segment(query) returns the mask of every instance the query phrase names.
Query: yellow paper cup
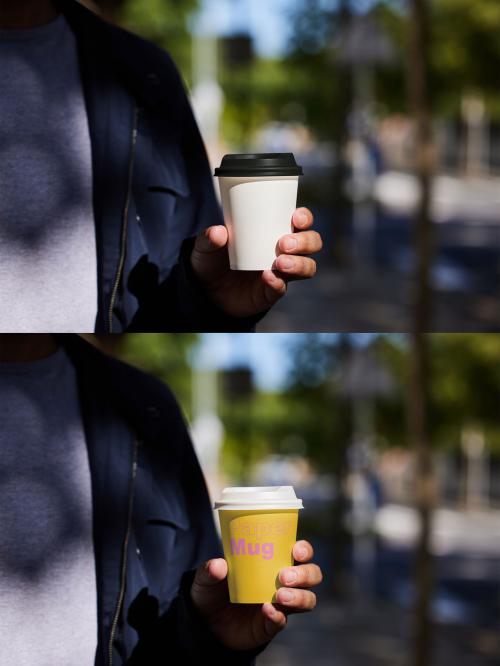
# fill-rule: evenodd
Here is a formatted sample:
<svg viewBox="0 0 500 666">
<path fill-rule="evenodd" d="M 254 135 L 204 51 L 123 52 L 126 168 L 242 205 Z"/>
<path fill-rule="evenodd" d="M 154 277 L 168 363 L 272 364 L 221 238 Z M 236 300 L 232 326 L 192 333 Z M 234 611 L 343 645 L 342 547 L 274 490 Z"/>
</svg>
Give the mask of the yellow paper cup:
<svg viewBox="0 0 500 666">
<path fill-rule="evenodd" d="M 298 512 L 302 507 L 302 502 L 298 500 L 292 487 L 268 487 L 264 488 L 228 488 L 223 491 L 221 500 L 215 504 L 219 514 L 225 559 L 228 564 L 228 582 L 231 603 L 251 604 L 271 602 L 275 601 L 276 592 L 281 585 L 278 579 L 279 572 L 282 568 L 293 565 L 292 549 L 297 537 Z"/>
</svg>

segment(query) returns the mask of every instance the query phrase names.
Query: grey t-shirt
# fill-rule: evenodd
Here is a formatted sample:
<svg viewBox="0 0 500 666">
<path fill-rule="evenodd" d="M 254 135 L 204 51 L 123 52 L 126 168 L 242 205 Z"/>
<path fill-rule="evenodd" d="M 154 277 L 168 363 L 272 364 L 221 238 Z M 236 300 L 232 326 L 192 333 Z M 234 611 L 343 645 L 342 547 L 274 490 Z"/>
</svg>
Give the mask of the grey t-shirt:
<svg viewBox="0 0 500 666">
<path fill-rule="evenodd" d="M 94 664 L 97 641 L 97 600 L 94 551 L 92 533 L 92 508 L 91 481 L 86 443 L 80 410 L 76 373 L 65 351 L 61 349 L 55 355 L 37 362 L 18 364 L 0 363 L 0 402 L 1 408 L 0 455 L 0 665 L 5 666 L 90 666 Z"/>
<path fill-rule="evenodd" d="M 75 37 L 63 16 L 44 26 L 29 30 L 0 30 L 0 332 L 94 332 L 97 312 L 97 263 L 93 200 L 91 146 Z"/>
</svg>

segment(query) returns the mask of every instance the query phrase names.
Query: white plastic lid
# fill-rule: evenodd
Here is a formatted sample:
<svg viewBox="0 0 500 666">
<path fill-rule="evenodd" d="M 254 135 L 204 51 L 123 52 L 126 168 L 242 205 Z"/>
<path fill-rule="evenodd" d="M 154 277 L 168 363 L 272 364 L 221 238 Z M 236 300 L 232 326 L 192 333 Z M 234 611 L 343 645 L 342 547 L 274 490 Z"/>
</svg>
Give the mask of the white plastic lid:
<svg viewBox="0 0 500 666">
<path fill-rule="evenodd" d="M 263 509 L 303 509 L 302 500 L 298 499 L 292 486 L 275 486 L 273 487 L 233 487 L 225 488 L 222 492 L 221 499 L 214 504 L 215 509 L 235 510 L 254 509 L 258 510 Z"/>
</svg>

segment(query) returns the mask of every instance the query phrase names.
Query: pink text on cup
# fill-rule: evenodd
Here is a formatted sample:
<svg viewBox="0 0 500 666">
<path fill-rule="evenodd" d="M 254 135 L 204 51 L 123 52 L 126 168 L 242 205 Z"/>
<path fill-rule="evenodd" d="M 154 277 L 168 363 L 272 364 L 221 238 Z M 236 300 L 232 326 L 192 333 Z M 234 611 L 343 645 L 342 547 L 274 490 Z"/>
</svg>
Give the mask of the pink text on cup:
<svg viewBox="0 0 500 666">
<path fill-rule="evenodd" d="M 231 552 L 233 556 L 244 555 L 249 555 L 254 556 L 261 555 L 263 559 L 270 560 L 274 558 L 274 543 L 270 542 L 261 544 L 259 543 L 251 544 L 253 543 L 247 543 L 245 539 L 241 538 L 237 540 L 231 537 Z"/>
</svg>

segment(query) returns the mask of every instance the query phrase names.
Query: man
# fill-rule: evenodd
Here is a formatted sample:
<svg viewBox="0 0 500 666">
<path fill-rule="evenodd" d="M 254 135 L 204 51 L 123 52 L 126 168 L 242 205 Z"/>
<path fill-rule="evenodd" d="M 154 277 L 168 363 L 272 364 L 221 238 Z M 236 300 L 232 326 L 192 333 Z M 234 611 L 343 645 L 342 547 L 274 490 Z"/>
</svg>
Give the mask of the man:
<svg viewBox="0 0 500 666">
<path fill-rule="evenodd" d="M 227 240 L 203 144 L 177 70 L 168 55 L 151 44 L 103 21 L 74 0 L 0 0 L 0 162 L 0 332 L 78 332 L 250 330 L 285 293 L 288 281 L 313 277 L 317 267 L 310 255 L 321 250 L 321 238 L 311 228 L 313 222 L 311 212 L 300 208 L 293 217 L 295 233 L 281 239 L 274 271 L 242 273 L 229 271 Z"/>
<path fill-rule="evenodd" d="M 287 613 L 311 610 L 315 605 L 314 586 L 321 582 L 321 570 L 312 563 L 312 546 L 303 540 L 294 545 L 295 566 L 282 570 L 276 604 L 232 605 L 228 599 L 226 560 L 222 559 L 203 478 L 176 401 L 163 384 L 120 362 L 105 356 L 76 336 L 0 336 L 0 402 L 2 406 L 0 484 L 0 659 L 1 666 L 55 666 L 73 664 L 80 666 L 151 666 L 162 664 L 252 664 L 255 657 L 285 625 Z"/>
</svg>

